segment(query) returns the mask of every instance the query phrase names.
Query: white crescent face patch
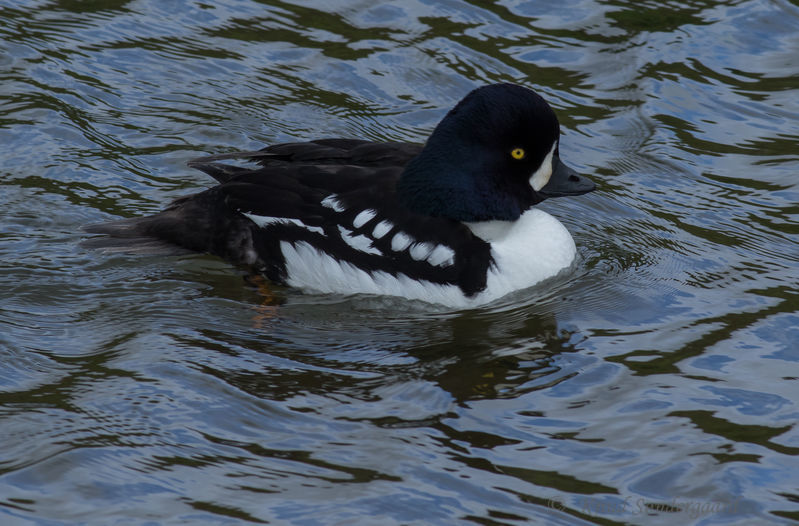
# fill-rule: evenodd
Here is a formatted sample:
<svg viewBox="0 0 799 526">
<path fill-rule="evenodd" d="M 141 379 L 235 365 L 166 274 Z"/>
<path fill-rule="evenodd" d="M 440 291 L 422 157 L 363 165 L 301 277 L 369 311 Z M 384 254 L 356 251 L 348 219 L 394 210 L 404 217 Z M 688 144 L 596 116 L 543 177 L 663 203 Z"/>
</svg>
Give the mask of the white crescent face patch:
<svg viewBox="0 0 799 526">
<path fill-rule="evenodd" d="M 543 188 L 548 183 L 553 171 L 553 158 L 556 147 L 558 143 L 556 141 L 547 155 L 542 162 L 540 166 L 533 174 L 530 179 L 530 186 L 537 192 Z"/>
</svg>

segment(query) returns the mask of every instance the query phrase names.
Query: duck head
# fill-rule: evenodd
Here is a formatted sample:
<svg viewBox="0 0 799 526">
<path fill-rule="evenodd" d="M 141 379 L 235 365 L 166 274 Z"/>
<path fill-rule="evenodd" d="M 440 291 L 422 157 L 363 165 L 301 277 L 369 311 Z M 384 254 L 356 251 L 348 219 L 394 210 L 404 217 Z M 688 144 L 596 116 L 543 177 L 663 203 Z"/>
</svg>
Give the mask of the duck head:
<svg viewBox="0 0 799 526">
<path fill-rule="evenodd" d="M 595 189 L 594 183 L 567 167 L 559 158 L 559 123 L 554 112 L 544 99 L 531 89 L 513 84 L 494 84 L 473 90 L 450 111 L 433 131 L 420 154 L 407 164 L 398 183 L 398 191 L 403 204 L 418 213 L 468 222 L 495 220 L 513 221 L 531 207 L 548 198 L 584 194 Z"/>
</svg>

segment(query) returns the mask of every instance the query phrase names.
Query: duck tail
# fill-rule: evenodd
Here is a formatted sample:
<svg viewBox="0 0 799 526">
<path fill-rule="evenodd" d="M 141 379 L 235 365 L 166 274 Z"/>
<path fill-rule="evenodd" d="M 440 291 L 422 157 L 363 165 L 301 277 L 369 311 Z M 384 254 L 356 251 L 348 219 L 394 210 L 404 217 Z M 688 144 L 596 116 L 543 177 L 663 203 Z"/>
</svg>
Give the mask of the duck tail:
<svg viewBox="0 0 799 526">
<path fill-rule="evenodd" d="M 214 254 L 242 264 L 251 264 L 255 263 L 251 226 L 245 218 L 228 208 L 213 188 L 202 192 L 177 199 L 164 210 L 154 215 L 84 226 L 86 232 L 103 235 L 84 240 L 81 246 L 106 251 L 158 255 L 177 255 L 193 252 Z"/>
<path fill-rule="evenodd" d="M 191 250 L 161 238 L 153 233 L 153 226 L 156 216 L 139 218 L 131 218 L 102 223 L 91 224 L 83 227 L 84 231 L 91 234 L 102 234 L 81 241 L 80 245 L 86 248 L 100 250 L 104 252 L 150 255 L 162 255 L 167 256 L 188 254 Z"/>
</svg>

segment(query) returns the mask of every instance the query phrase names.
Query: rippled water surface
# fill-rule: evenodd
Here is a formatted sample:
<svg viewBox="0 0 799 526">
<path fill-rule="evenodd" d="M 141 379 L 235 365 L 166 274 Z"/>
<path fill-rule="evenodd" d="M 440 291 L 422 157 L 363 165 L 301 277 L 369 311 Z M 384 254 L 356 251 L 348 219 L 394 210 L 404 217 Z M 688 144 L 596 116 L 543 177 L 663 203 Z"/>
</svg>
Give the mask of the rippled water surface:
<svg viewBox="0 0 799 526">
<path fill-rule="evenodd" d="M 269 523 L 274 524 L 787 524 L 799 520 L 799 5 L 796 0 L 646 2 L 610 0 L 464 2 L 272 1 L 0 0 L 0 523 L 7 524 Z M 209 178 L 184 166 L 193 157 L 289 140 L 333 136 L 422 141 L 444 113 L 471 88 L 500 80 L 536 87 L 552 103 L 562 121 L 561 157 L 600 185 L 596 193 L 541 204 L 572 231 L 582 257 L 571 275 L 484 308 L 458 312 L 386 298 L 314 296 L 249 280 L 241 271 L 209 256 L 151 257 L 99 253 L 80 247 L 83 224 L 155 212 L 172 199 L 210 186 Z"/>
</svg>

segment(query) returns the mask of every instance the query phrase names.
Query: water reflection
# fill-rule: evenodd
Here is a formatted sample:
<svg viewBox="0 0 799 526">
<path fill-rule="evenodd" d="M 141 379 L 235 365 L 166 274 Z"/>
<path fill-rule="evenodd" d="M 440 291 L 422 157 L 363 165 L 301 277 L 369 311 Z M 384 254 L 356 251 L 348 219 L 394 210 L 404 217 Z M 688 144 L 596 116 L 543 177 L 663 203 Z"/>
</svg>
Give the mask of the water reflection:
<svg viewBox="0 0 799 526">
<path fill-rule="evenodd" d="M 797 314 L 797 101 L 799 12 L 794 2 L 704 1 L 658 3 L 579 0 L 553 5 L 524 1 L 382 5 L 263 2 L 74 2 L 64 0 L 0 8 L 0 204 L 4 210 L 0 249 L 0 515 L 10 522 L 361 522 L 446 524 L 585 523 L 784 523 L 797 519 L 795 406 Z M 143 215 L 211 182 L 183 164 L 198 155 L 320 136 L 350 136 L 387 140 L 423 140 L 453 102 L 478 84 L 509 80 L 535 86 L 554 104 L 562 124 L 561 153 L 571 166 L 602 181 L 601 190 L 583 199 L 543 204 L 572 231 L 583 258 L 570 275 L 483 309 L 455 312 L 382 298 L 313 296 L 282 288 L 264 289 L 221 261 L 206 257 L 149 258 L 87 252 L 79 247 L 81 225 L 117 217 Z"/>
<path fill-rule="evenodd" d="M 183 345 L 214 348 L 223 353 L 236 354 L 236 348 L 268 353 L 280 352 L 270 360 L 285 364 L 274 370 L 267 369 L 261 373 L 251 370 L 217 371 L 225 381 L 259 397 L 271 399 L 285 399 L 305 392 L 332 393 L 345 389 L 349 396 L 368 398 L 375 388 L 393 382 L 416 384 L 422 382 L 443 391 L 444 399 L 458 403 L 485 398 L 515 397 L 523 393 L 552 386 L 566 378 L 548 362 L 554 354 L 575 351 L 574 334 L 558 328 L 552 318 L 532 317 L 522 307 L 510 312 L 476 313 L 381 320 L 379 325 L 356 316 L 342 319 L 339 305 L 330 305 L 328 314 L 314 313 L 315 322 L 309 320 L 273 322 L 268 335 L 246 336 L 232 340 L 229 332 L 203 331 L 202 339 L 181 341 Z M 319 342 L 327 340 L 334 337 L 328 350 L 320 348 Z M 285 331 L 292 335 L 291 342 L 284 341 L 281 336 Z M 532 340 L 524 334 L 538 334 Z M 331 318 L 337 320 L 331 328 Z"/>
</svg>

